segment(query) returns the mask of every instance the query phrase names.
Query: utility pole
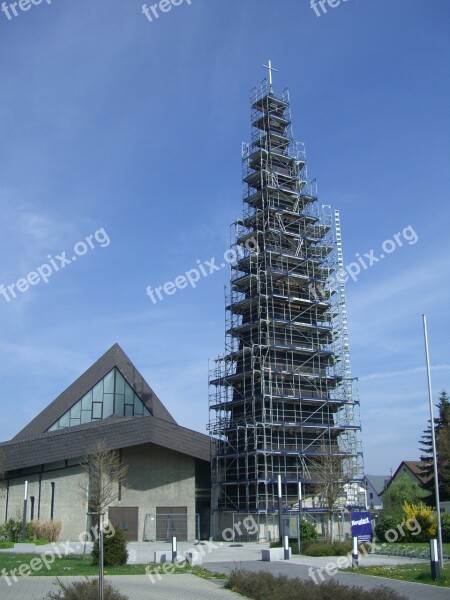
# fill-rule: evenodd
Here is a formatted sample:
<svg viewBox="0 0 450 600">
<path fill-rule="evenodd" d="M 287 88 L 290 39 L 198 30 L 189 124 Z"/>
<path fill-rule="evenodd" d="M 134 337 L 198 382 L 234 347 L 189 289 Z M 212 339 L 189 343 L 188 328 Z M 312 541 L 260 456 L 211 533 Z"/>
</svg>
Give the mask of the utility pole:
<svg viewBox="0 0 450 600">
<path fill-rule="evenodd" d="M 284 536 L 283 510 L 282 509 L 282 484 L 281 475 L 278 475 L 278 501 L 279 523 L 279 533 L 280 543 L 283 544 Z"/>
<path fill-rule="evenodd" d="M 439 490 L 438 463 L 435 429 L 434 412 L 432 390 L 428 342 L 427 323 L 426 316 L 422 314 L 423 320 L 423 324 L 425 348 L 428 388 L 429 405 L 430 415 L 433 456 L 434 477 L 435 489 L 435 497 L 437 517 L 437 532 L 439 548 L 439 560 L 441 568 L 444 568 L 443 549 L 440 504 Z"/>
<path fill-rule="evenodd" d="M 28 481 L 25 481 L 24 498 L 23 510 L 22 531 L 22 542 L 26 542 L 26 533 L 27 513 L 28 491 Z"/>
</svg>

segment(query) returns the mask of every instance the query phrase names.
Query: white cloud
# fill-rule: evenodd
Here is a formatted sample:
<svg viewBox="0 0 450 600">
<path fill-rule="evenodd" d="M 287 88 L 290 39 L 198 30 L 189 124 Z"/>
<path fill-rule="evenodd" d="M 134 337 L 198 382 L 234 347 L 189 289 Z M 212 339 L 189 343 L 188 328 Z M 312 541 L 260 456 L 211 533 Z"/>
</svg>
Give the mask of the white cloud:
<svg viewBox="0 0 450 600">
<path fill-rule="evenodd" d="M 421 367 L 416 367 L 408 369 L 396 371 L 379 372 L 359 377 L 359 381 L 365 381 L 382 379 L 391 378 L 395 378 L 406 377 L 412 375 L 424 373 L 426 372 L 426 367 L 425 366 Z M 431 368 L 432 371 L 450 371 L 450 365 L 444 365 L 432 365 Z"/>
</svg>

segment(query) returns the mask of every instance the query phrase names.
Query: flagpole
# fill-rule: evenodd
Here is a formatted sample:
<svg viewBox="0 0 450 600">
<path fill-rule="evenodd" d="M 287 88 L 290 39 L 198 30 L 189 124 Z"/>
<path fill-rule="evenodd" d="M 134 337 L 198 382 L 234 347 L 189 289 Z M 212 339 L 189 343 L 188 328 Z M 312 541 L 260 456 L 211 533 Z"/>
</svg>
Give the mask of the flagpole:
<svg viewBox="0 0 450 600">
<path fill-rule="evenodd" d="M 442 534 L 439 489 L 437 454 L 435 430 L 434 412 L 431 379 L 428 341 L 427 324 L 426 316 L 423 313 L 423 325 L 425 346 L 426 364 L 427 371 L 428 391 L 430 415 L 433 456 L 435 495 L 437 518 L 437 534 L 439 547 L 440 561 L 441 568 L 444 568 Z"/>
</svg>

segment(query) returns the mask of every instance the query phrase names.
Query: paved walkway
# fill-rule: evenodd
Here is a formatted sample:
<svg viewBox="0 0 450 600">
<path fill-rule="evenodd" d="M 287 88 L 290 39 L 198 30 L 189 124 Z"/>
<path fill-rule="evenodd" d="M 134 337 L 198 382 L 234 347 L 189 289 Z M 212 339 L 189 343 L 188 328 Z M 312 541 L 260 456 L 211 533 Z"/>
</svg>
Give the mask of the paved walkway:
<svg viewBox="0 0 450 600">
<path fill-rule="evenodd" d="M 313 568 L 318 582 L 323 579 L 317 570 L 334 561 L 333 557 L 294 557 L 288 562 L 282 561 L 269 563 L 261 561 L 261 544 L 252 544 L 234 545 L 222 542 L 204 543 L 196 545 L 183 542 L 177 547 L 180 553 L 195 549 L 203 555 L 203 565 L 214 572 L 228 573 L 237 566 L 253 571 L 262 571 L 294 577 L 309 578 Z M 163 600 L 177 600 L 181 597 L 185 600 L 228 600 L 242 597 L 222 588 L 223 580 L 204 580 L 188 574 L 163 575 L 161 579 L 152 584 L 147 576 L 111 576 L 109 580 L 132 600 L 151 600 L 155 598 Z M 377 577 L 340 572 L 332 577 L 343 584 L 360 586 L 366 589 L 371 589 L 384 585 L 397 591 L 411 600 L 450 600 L 450 589 L 428 585 L 411 583 Z M 32 577 L 21 579 L 9 588 L 4 579 L 0 579 L 0 600 L 43 600 L 46 594 L 52 589 L 54 577 Z M 155 550 L 170 550 L 170 544 L 160 543 L 131 543 L 129 546 L 130 564 L 148 564 L 153 562 Z M 429 562 L 424 560 L 380 555 L 370 555 L 360 559 L 360 566 L 408 564 Z M 79 553 L 83 551 L 79 544 L 60 545 L 61 552 Z M 54 551 L 54 546 L 36 548 L 36 554 Z M 330 578 L 325 571 L 321 571 L 325 580 Z M 68 581 L 72 578 L 62 578 Z M 89 545 L 86 552 L 90 552 Z"/>
<path fill-rule="evenodd" d="M 187 551 L 196 551 L 202 555 L 204 565 L 207 567 L 209 563 L 261 561 L 261 549 L 268 545 L 253 543 L 248 543 L 235 545 L 222 542 L 202 542 L 198 544 L 186 542 L 178 542 L 178 553 L 183 554 Z M 149 564 L 154 562 L 154 552 L 164 550 L 171 552 L 171 544 L 163 542 L 133 542 L 128 544 L 129 564 Z M 421 563 L 428 563 L 428 560 L 375 554 L 366 556 L 362 555 L 360 559 L 360 566 L 376 566 Z M 330 557 L 305 557 L 293 557 L 292 561 L 305 565 L 320 566 L 330 563 Z M 83 544 L 77 543 L 55 544 L 61 554 L 82 554 L 84 550 Z M 37 546 L 34 554 L 40 555 L 46 552 L 55 552 L 55 545 Z M 86 546 L 86 553 L 90 554 L 93 545 L 89 542 Z M 14 553 L 14 550 L 0 550 L 0 554 L 5 553 Z"/>
<path fill-rule="evenodd" d="M 163 575 L 160 581 L 156 580 L 153 585 L 146 576 L 119 576 L 107 578 L 111 583 L 131 600 L 180 600 L 181 597 L 185 600 L 236 600 L 243 597 L 222 588 L 224 581 L 218 580 L 205 580 L 190 574 L 181 575 Z M 55 578 L 45 577 L 31 577 L 21 579 L 9 588 L 3 581 L 0 585 L 0 600 L 43 600 L 48 592 L 58 588 L 54 584 Z M 62 577 L 60 581 L 67 582 L 76 580 L 81 578 Z"/>
<path fill-rule="evenodd" d="M 331 577 L 323 572 L 324 580 L 334 579 L 345 585 L 359 586 L 365 589 L 372 589 L 383 585 L 393 589 L 410 600 L 450 600 L 450 589 L 437 586 L 406 582 L 385 578 L 341 572 Z M 269 572 L 275 575 L 282 574 L 291 577 L 308 578 L 310 566 L 303 564 L 304 558 L 296 558 L 290 561 L 265 562 L 257 561 L 249 561 L 238 563 L 208 563 L 207 568 L 212 571 L 226 574 L 238 566 L 250 571 L 260 571 Z M 331 563 L 333 559 L 327 558 L 325 563 L 321 558 L 321 566 L 318 562 L 313 563 L 315 568 Z M 315 575 L 319 582 L 321 581 L 320 575 Z"/>
</svg>

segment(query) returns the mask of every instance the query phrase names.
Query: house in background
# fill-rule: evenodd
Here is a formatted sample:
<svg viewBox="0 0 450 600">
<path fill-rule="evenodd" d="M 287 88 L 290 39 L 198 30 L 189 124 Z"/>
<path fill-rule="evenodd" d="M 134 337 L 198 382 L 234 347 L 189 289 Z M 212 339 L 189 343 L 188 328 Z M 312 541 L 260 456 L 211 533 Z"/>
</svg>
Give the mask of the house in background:
<svg viewBox="0 0 450 600">
<path fill-rule="evenodd" d="M 404 474 L 405 474 L 414 482 L 421 486 L 428 482 L 430 478 L 423 474 L 422 467 L 426 464 L 421 461 L 402 461 L 392 477 L 389 485 L 394 481 L 395 481 L 399 478 Z M 430 492 L 427 493 L 430 495 Z"/>
<path fill-rule="evenodd" d="M 403 476 L 406 475 L 412 482 L 417 483 L 421 487 L 429 481 L 430 477 L 427 477 L 423 472 L 421 468 L 424 464 L 422 461 L 402 461 L 383 491 L 384 491 L 394 482 L 398 480 Z M 431 495 L 431 492 L 427 490 L 424 490 L 425 494 L 424 499 Z M 381 492 L 381 497 L 384 492 Z"/>
<path fill-rule="evenodd" d="M 389 475 L 365 475 L 362 483 L 366 490 L 366 494 L 367 504 L 368 508 L 381 510 L 383 507 L 383 503 L 382 499 L 380 495 L 388 484 L 391 479 Z"/>
<path fill-rule="evenodd" d="M 109 448 L 119 452 L 122 462 L 128 469 L 126 480 L 117 490 L 117 500 L 109 506 L 108 516 L 113 525 L 122 527 L 128 541 L 165 540 L 176 534 L 181 541 L 209 537 L 210 501 L 210 436 L 180 427 L 119 346 L 115 345 L 10 441 L 0 444 L 5 457 L 6 490 L 0 493 L 0 523 L 21 514 L 25 481 L 28 482 L 28 519 L 59 519 L 63 522 L 62 539 L 76 540 L 92 526 L 88 511 L 88 499 L 80 494 L 80 481 L 85 477 L 80 462 L 96 441 L 104 440 Z"/>
</svg>

